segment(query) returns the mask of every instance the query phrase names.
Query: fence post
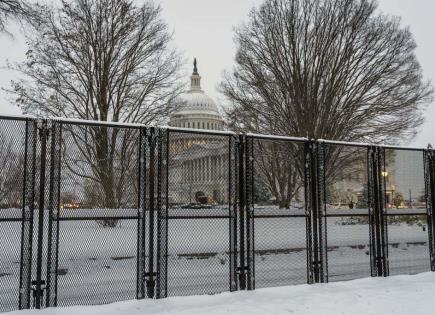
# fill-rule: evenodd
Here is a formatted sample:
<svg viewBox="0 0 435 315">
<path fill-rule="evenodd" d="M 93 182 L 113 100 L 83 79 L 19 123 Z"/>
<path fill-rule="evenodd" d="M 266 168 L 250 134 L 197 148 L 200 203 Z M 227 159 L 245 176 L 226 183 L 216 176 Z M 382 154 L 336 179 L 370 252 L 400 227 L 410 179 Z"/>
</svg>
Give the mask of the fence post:
<svg viewBox="0 0 435 315">
<path fill-rule="evenodd" d="M 239 289 L 244 290 L 246 289 L 246 275 L 245 254 L 246 256 L 245 241 L 246 237 L 245 230 L 245 200 L 246 196 L 245 181 L 245 135 L 239 135 L 238 144 L 238 192 L 238 209 L 239 243 L 239 266 L 237 270 L 238 276 Z"/>
<path fill-rule="evenodd" d="M 146 193 L 145 202 L 149 215 L 148 225 L 149 229 L 148 246 L 148 268 L 145 273 L 146 294 L 148 298 L 161 298 L 167 296 L 167 242 L 168 224 L 167 220 L 168 202 L 168 174 L 167 169 L 168 165 L 169 139 L 169 131 L 151 127 L 148 131 L 147 144 L 149 148 L 148 152 L 149 156 L 149 172 L 147 178 Z"/>
<path fill-rule="evenodd" d="M 237 137 L 232 135 L 227 138 L 229 138 L 228 167 L 228 192 L 229 218 L 229 246 L 230 250 L 229 257 L 229 283 L 230 291 L 236 291 L 238 287 L 237 286 L 238 281 L 237 277 L 238 273 L 237 254 L 237 249 L 238 213 L 238 199 L 239 193 L 238 188 L 238 180 L 237 176 L 238 172 L 238 166 Z"/>
<path fill-rule="evenodd" d="M 157 156 L 158 160 L 157 165 L 157 243 L 156 281 L 156 291 L 155 296 L 157 299 L 167 297 L 167 261 L 168 239 L 168 183 L 169 185 L 168 176 L 169 152 L 169 130 L 158 129 L 157 142 Z"/>
<path fill-rule="evenodd" d="M 388 247 L 388 225 L 387 221 L 386 188 L 386 176 L 384 176 L 386 169 L 386 152 L 385 148 L 378 147 L 378 160 L 379 168 L 378 173 L 380 186 L 379 184 L 379 216 L 381 239 L 381 244 L 380 242 L 381 250 L 382 274 L 383 278 L 389 275 L 389 270 Z"/>
<path fill-rule="evenodd" d="M 435 218 L 433 210 L 435 203 L 435 166 L 434 168 L 435 159 L 434 152 L 430 144 L 424 152 L 424 166 L 425 188 L 426 203 L 427 219 L 428 229 L 429 249 L 430 259 L 431 271 L 435 271 L 435 241 L 434 237 L 435 227 Z"/>
<path fill-rule="evenodd" d="M 59 225 L 60 193 L 61 160 L 62 122 L 53 122 L 51 130 L 51 147 L 49 195 L 49 204 L 48 233 L 47 260 L 47 274 L 46 297 L 46 307 L 57 306 L 57 286 L 58 276 L 57 272 L 58 268 L 58 256 L 59 234 Z"/>
<path fill-rule="evenodd" d="M 324 215 L 324 198 L 325 194 L 324 157 L 324 148 L 322 144 L 315 140 L 311 140 L 305 143 L 305 196 L 307 224 L 306 223 L 307 233 L 307 245 L 308 283 L 323 283 L 328 281 L 327 259 L 326 218 Z"/>
<path fill-rule="evenodd" d="M 304 144 L 304 194 L 305 204 L 306 226 L 306 231 L 307 265 L 307 280 L 308 284 L 314 283 L 313 253 L 313 241 L 312 218 L 313 210 L 312 201 L 312 192 L 311 185 L 312 187 L 311 170 L 312 172 L 311 165 L 312 154 L 311 145 L 312 147 L 311 141 L 305 141 Z"/>
<path fill-rule="evenodd" d="M 382 148 L 375 146 L 371 146 L 368 150 L 368 169 L 369 213 L 370 235 L 370 240 L 371 272 L 372 276 L 377 277 L 387 276 L 388 272 L 387 255 L 388 257 L 387 246 L 387 227 L 385 215 L 385 180 L 382 175 L 385 170 L 385 161 L 384 152 Z"/>
<path fill-rule="evenodd" d="M 252 136 L 245 136 L 245 157 L 244 161 L 245 165 L 245 201 L 246 223 L 246 272 L 247 290 L 255 290 L 255 241 L 254 234 L 255 230 L 254 205 L 254 147 L 254 141 Z"/>
<path fill-rule="evenodd" d="M 151 127 L 148 131 L 147 140 L 149 151 L 149 168 L 148 181 L 147 208 L 149 216 L 148 250 L 148 269 L 145 274 L 146 280 L 146 289 L 148 298 L 153 298 L 155 291 L 155 282 L 154 278 L 155 274 L 154 269 L 154 247 L 155 213 L 155 174 L 156 170 L 155 163 L 155 153 L 156 141 L 155 128 Z"/>
<path fill-rule="evenodd" d="M 319 251 L 319 255 L 320 259 L 319 263 L 320 283 L 326 283 L 329 281 L 328 270 L 327 231 L 326 203 L 326 177 L 325 173 L 326 169 L 325 162 L 325 143 L 318 141 L 316 143 L 316 157 L 317 183 L 316 181 L 317 189 L 317 199 L 318 203 L 317 205 L 318 217 L 319 223 L 318 221 Z"/>
<path fill-rule="evenodd" d="M 238 190 L 237 194 L 238 198 L 238 210 L 236 214 L 239 233 L 238 242 L 239 248 L 239 265 L 237 269 L 239 288 L 242 290 L 253 290 L 255 286 L 254 231 L 254 218 L 253 195 L 254 184 L 253 173 L 253 137 L 242 134 L 238 136 L 237 159 L 236 159 Z"/>
<path fill-rule="evenodd" d="M 139 132 L 138 153 L 138 205 L 137 240 L 137 278 L 136 295 L 137 299 L 141 299 L 145 298 L 146 291 L 145 288 L 146 260 L 146 253 L 145 251 L 146 247 L 145 243 L 146 237 L 146 202 L 147 198 L 146 189 L 146 153 L 147 148 L 146 141 L 146 128 L 142 127 Z"/>
<path fill-rule="evenodd" d="M 36 309 L 40 309 L 42 306 L 42 301 L 46 282 L 42 279 L 43 249 L 44 221 L 45 184 L 46 166 L 47 141 L 48 139 L 50 130 L 48 126 L 48 121 L 44 119 L 38 122 L 38 128 L 41 144 L 40 162 L 39 179 L 39 187 L 38 210 L 38 224 L 36 270 L 36 280 L 32 280 L 34 303 Z"/>
<path fill-rule="evenodd" d="M 37 126 L 34 120 L 27 119 L 26 122 L 24 152 L 24 164 L 23 187 L 22 196 L 23 200 L 22 211 L 21 241 L 20 276 L 19 299 L 19 309 L 26 309 L 30 308 L 31 294 L 32 260 L 33 230 L 35 195 L 36 165 L 36 153 L 37 131 Z"/>
</svg>

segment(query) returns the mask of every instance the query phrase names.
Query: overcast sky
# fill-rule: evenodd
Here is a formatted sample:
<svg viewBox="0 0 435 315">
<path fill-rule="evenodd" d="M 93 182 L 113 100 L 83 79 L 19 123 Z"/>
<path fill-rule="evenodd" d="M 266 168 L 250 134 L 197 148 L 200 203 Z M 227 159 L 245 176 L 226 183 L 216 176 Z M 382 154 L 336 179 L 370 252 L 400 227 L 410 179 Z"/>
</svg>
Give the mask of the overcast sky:
<svg viewBox="0 0 435 315">
<path fill-rule="evenodd" d="M 174 44 L 183 54 L 186 61 L 185 70 L 187 75 L 191 74 L 193 57 L 197 57 L 199 73 L 202 77 L 202 88 L 218 102 L 222 99 L 216 89 L 224 70 L 231 70 L 235 52 L 233 41 L 233 27 L 247 20 L 248 11 L 255 5 L 259 5 L 263 0 L 155 0 L 155 2 L 160 3 L 163 9 L 163 14 L 170 28 L 174 33 Z M 434 16 L 435 8 L 435 0 L 378 0 L 380 10 L 385 13 L 400 16 L 402 20 L 402 24 L 410 27 L 418 46 L 416 53 L 423 69 L 425 78 L 435 83 L 435 20 Z M 11 30 L 17 35 L 12 39 L 6 35 L 0 35 L 0 66 L 5 67 L 6 60 L 15 61 L 23 60 L 26 47 L 23 37 L 19 34 L 17 28 L 12 26 Z M 424 146 L 431 142 L 435 145 L 435 104 L 431 104 L 426 113 L 426 121 L 417 137 L 412 141 L 411 145 Z M 11 104 L 6 93 L 0 90 L 0 114 L 19 114 L 20 110 Z M 11 80 L 18 75 L 1 67 L 0 72 L 0 87 L 9 88 Z"/>
</svg>

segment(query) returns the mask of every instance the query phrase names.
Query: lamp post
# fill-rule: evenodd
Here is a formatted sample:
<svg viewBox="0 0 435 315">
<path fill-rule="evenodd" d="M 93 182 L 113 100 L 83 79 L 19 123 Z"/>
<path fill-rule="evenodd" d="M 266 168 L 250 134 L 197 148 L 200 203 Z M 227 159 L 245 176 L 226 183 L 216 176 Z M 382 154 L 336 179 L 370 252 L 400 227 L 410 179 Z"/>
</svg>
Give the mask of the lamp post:
<svg viewBox="0 0 435 315">
<path fill-rule="evenodd" d="M 387 185 L 388 182 L 388 175 L 389 175 L 388 171 L 381 171 L 381 176 L 384 177 L 384 180 Z M 391 199 L 389 202 L 387 199 L 388 204 L 391 204 L 393 201 L 393 197 L 391 194 Z M 388 197 L 388 194 L 387 195 Z"/>
</svg>

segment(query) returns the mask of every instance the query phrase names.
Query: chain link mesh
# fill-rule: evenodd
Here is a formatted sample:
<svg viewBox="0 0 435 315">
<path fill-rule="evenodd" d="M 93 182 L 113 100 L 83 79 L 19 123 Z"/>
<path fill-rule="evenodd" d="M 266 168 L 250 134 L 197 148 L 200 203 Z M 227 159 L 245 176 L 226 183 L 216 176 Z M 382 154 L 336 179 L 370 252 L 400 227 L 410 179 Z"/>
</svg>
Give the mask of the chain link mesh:
<svg viewBox="0 0 435 315">
<path fill-rule="evenodd" d="M 254 215 L 255 245 L 254 249 L 255 265 L 255 283 L 257 288 L 305 283 L 307 282 L 306 221 L 304 197 L 304 144 L 285 141 L 258 139 L 253 140 L 253 149 Z"/>
<path fill-rule="evenodd" d="M 368 194 L 367 161 L 367 148 L 338 145 L 325 144 L 325 202 L 323 215 L 327 218 L 328 272 L 329 281 L 348 280 L 370 276 L 370 251 L 368 206 L 369 206 Z"/>
<path fill-rule="evenodd" d="M 231 195 L 229 183 L 230 179 L 230 137 L 195 133 L 169 131 L 168 172 L 168 239 L 167 266 L 168 296 L 181 295 L 210 294 L 230 290 L 230 245 L 229 241 L 230 225 L 230 209 Z"/>
<path fill-rule="evenodd" d="M 424 168 L 424 160 L 423 151 L 399 150 L 386 150 L 385 155 L 385 169 L 383 175 L 385 179 L 385 196 L 388 231 L 388 251 L 390 275 L 405 274 L 414 274 L 429 271 L 430 267 L 428 239 L 428 232 L 426 206 Z"/>
<path fill-rule="evenodd" d="M 58 279 L 58 305 L 99 304 L 136 298 L 138 191 L 138 158 L 139 129 L 102 126 L 63 124 L 61 143 L 61 160 L 59 208 L 59 246 L 57 275 Z"/>
<path fill-rule="evenodd" d="M 33 170 L 32 151 L 26 152 L 27 142 L 32 149 L 34 141 L 34 123 L 23 120 L 2 120 L 0 122 L 0 250 L 0 285 L 2 293 L 0 295 L 0 311 L 10 311 L 30 305 L 30 297 L 27 293 L 30 287 L 30 278 L 31 248 L 28 242 L 32 240 L 33 196 Z"/>
</svg>

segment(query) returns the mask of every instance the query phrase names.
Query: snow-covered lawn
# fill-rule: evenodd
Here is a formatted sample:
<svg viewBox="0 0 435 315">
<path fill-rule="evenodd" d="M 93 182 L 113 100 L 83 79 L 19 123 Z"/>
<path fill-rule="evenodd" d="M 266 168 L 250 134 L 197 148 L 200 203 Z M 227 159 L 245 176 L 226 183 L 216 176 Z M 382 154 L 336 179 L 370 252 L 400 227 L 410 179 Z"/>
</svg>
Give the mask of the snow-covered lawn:
<svg viewBox="0 0 435 315">
<path fill-rule="evenodd" d="M 94 221 L 64 221 L 60 223 L 58 302 L 60 306 L 87 304 L 102 304 L 131 299 L 136 296 L 136 266 L 137 224 L 136 220 L 124 220 L 115 228 L 102 228 Z M 208 294 L 229 291 L 228 219 L 169 220 L 168 253 L 168 296 Z M 307 283 L 305 218 L 265 218 L 255 220 L 255 280 L 257 288 L 283 286 Z M 342 224 L 341 218 L 327 218 L 329 282 L 362 278 L 370 276 L 369 235 L 368 224 Z M 402 223 L 398 225 L 388 225 L 390 275 L 413 274 L 430 270 L 427 230 L 419 226 Z M 17 307 L 18 299 L 19 273 L 20 224 L 7 222 L 0 225 L 0 310 L 12 310 Z"/>
<path fill-rule="evenodd" d="M 168 315 L 217 314 L 229 314 L 236 315 L 249 314 L 256 315 L 271 314 L 275 315 L 282 314 L 325 315 L 350 314 L 354 315 L 383 314 L 407 315 L 414 314 L 433 314 L 433 292 L 435 292 L 435 273 L 424 273 L 419 275 L 409 276 L 397 276 L 386 278 L 369 278 L 350 281 L 316 285 L 301 285 L 275 288 L 271 288 L 204 296 L 175 297 L 159 300 L 136 300 L 121 302 L 100 306 L 79 306 L 60 308 L 53 308 L 42 310 L 19 311 L 8 313 L 8 315 L 92 315 L 96 314 L 115 315 L 164 314 Z"/>
</svg>

